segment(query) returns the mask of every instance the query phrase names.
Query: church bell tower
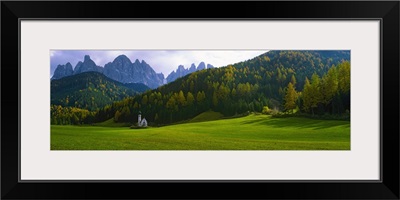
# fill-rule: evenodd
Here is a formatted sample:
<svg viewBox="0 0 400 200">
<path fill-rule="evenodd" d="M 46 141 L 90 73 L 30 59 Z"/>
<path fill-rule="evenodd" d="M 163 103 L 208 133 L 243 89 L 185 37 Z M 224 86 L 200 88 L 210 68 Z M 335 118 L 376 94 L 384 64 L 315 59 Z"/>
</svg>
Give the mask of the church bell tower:
<svg viewBox="0 0 400 200">
<path fill-rule="evenodd" d="M 140 126 L 141 118 L 141 111 L 139 111 L 138 116 L 138 126 Z"/>
</svg>

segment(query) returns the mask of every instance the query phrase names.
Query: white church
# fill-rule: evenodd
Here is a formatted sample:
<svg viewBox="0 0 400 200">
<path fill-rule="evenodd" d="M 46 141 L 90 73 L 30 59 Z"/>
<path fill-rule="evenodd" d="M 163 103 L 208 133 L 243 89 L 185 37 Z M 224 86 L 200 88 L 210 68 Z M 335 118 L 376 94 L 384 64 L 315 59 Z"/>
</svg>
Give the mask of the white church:
<svg viewBox="0 0 400 200">
<path fill-rule="evenodd" d="M 139 110 L 138 119 L 138 127 L 147 127 L 147 121 L 144 117 L 142 120 L 141 116 L 141 112 Z"/>
</svg>

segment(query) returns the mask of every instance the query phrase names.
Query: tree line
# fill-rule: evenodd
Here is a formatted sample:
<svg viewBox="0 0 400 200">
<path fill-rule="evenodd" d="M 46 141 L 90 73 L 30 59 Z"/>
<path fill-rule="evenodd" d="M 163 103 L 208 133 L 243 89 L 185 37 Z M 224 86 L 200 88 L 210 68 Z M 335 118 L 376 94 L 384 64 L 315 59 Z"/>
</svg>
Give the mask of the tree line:
<svg viewBox="0 0 400 200">
<path fill-rule="evenodd" d="M 82 109 L 74 107 L 64 107 L 60 105 L 51 105 L 50 108 L 51 120 L 51 124 L 60 125 L 71 125 L 88 124 L 93 123 L 95 120 L 95 112 L 92 112 L 85 109 Z"/>
</svg>

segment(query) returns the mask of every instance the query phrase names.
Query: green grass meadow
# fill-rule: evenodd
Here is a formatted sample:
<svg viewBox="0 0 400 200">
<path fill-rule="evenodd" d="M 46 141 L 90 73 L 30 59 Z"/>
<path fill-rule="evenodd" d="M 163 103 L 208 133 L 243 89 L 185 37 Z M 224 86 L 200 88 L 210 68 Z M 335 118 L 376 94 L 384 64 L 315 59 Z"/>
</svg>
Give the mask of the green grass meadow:
<svg viewBox="0 0 400 200">
<path fill-rule="evenodd" d="M 267 115 L 257 115 L 253 114 L 248 116 L 239 118 L 187 123 L 160 127 L 149 127 L 145 129 L 129 129 L 128 127 L 108 126 L 81 126 L 67 126 L 51 125 L 51 150 L 350 150 L 350 121 L 322 120 L 295 117 L 283 118 L 273 118 Z M 102 125 L 112 124 L 110 121 Z"/>
</svg>

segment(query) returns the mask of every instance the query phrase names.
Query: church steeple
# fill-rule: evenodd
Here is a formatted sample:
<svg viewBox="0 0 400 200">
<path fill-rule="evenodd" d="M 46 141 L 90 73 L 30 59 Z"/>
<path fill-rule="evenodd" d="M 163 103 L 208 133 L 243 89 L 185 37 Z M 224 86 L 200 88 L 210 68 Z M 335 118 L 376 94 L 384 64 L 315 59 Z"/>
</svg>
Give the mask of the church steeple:
<svg viewBox="0 0 400 200">
<path fill-rule="evenodd" d="M 138 115 L 138 121 L 137 126 L 140 127 L 147 127 L 147 121 L 144 117 L 142 120 L 141 116 L 141 112 L 139 110 Z"/>
<path fill-rule="evenodd" d="M 139 111 L 138 116 L 138 126 L 140 126 L 141 120 L 141 111 Z"/>
</svg>

